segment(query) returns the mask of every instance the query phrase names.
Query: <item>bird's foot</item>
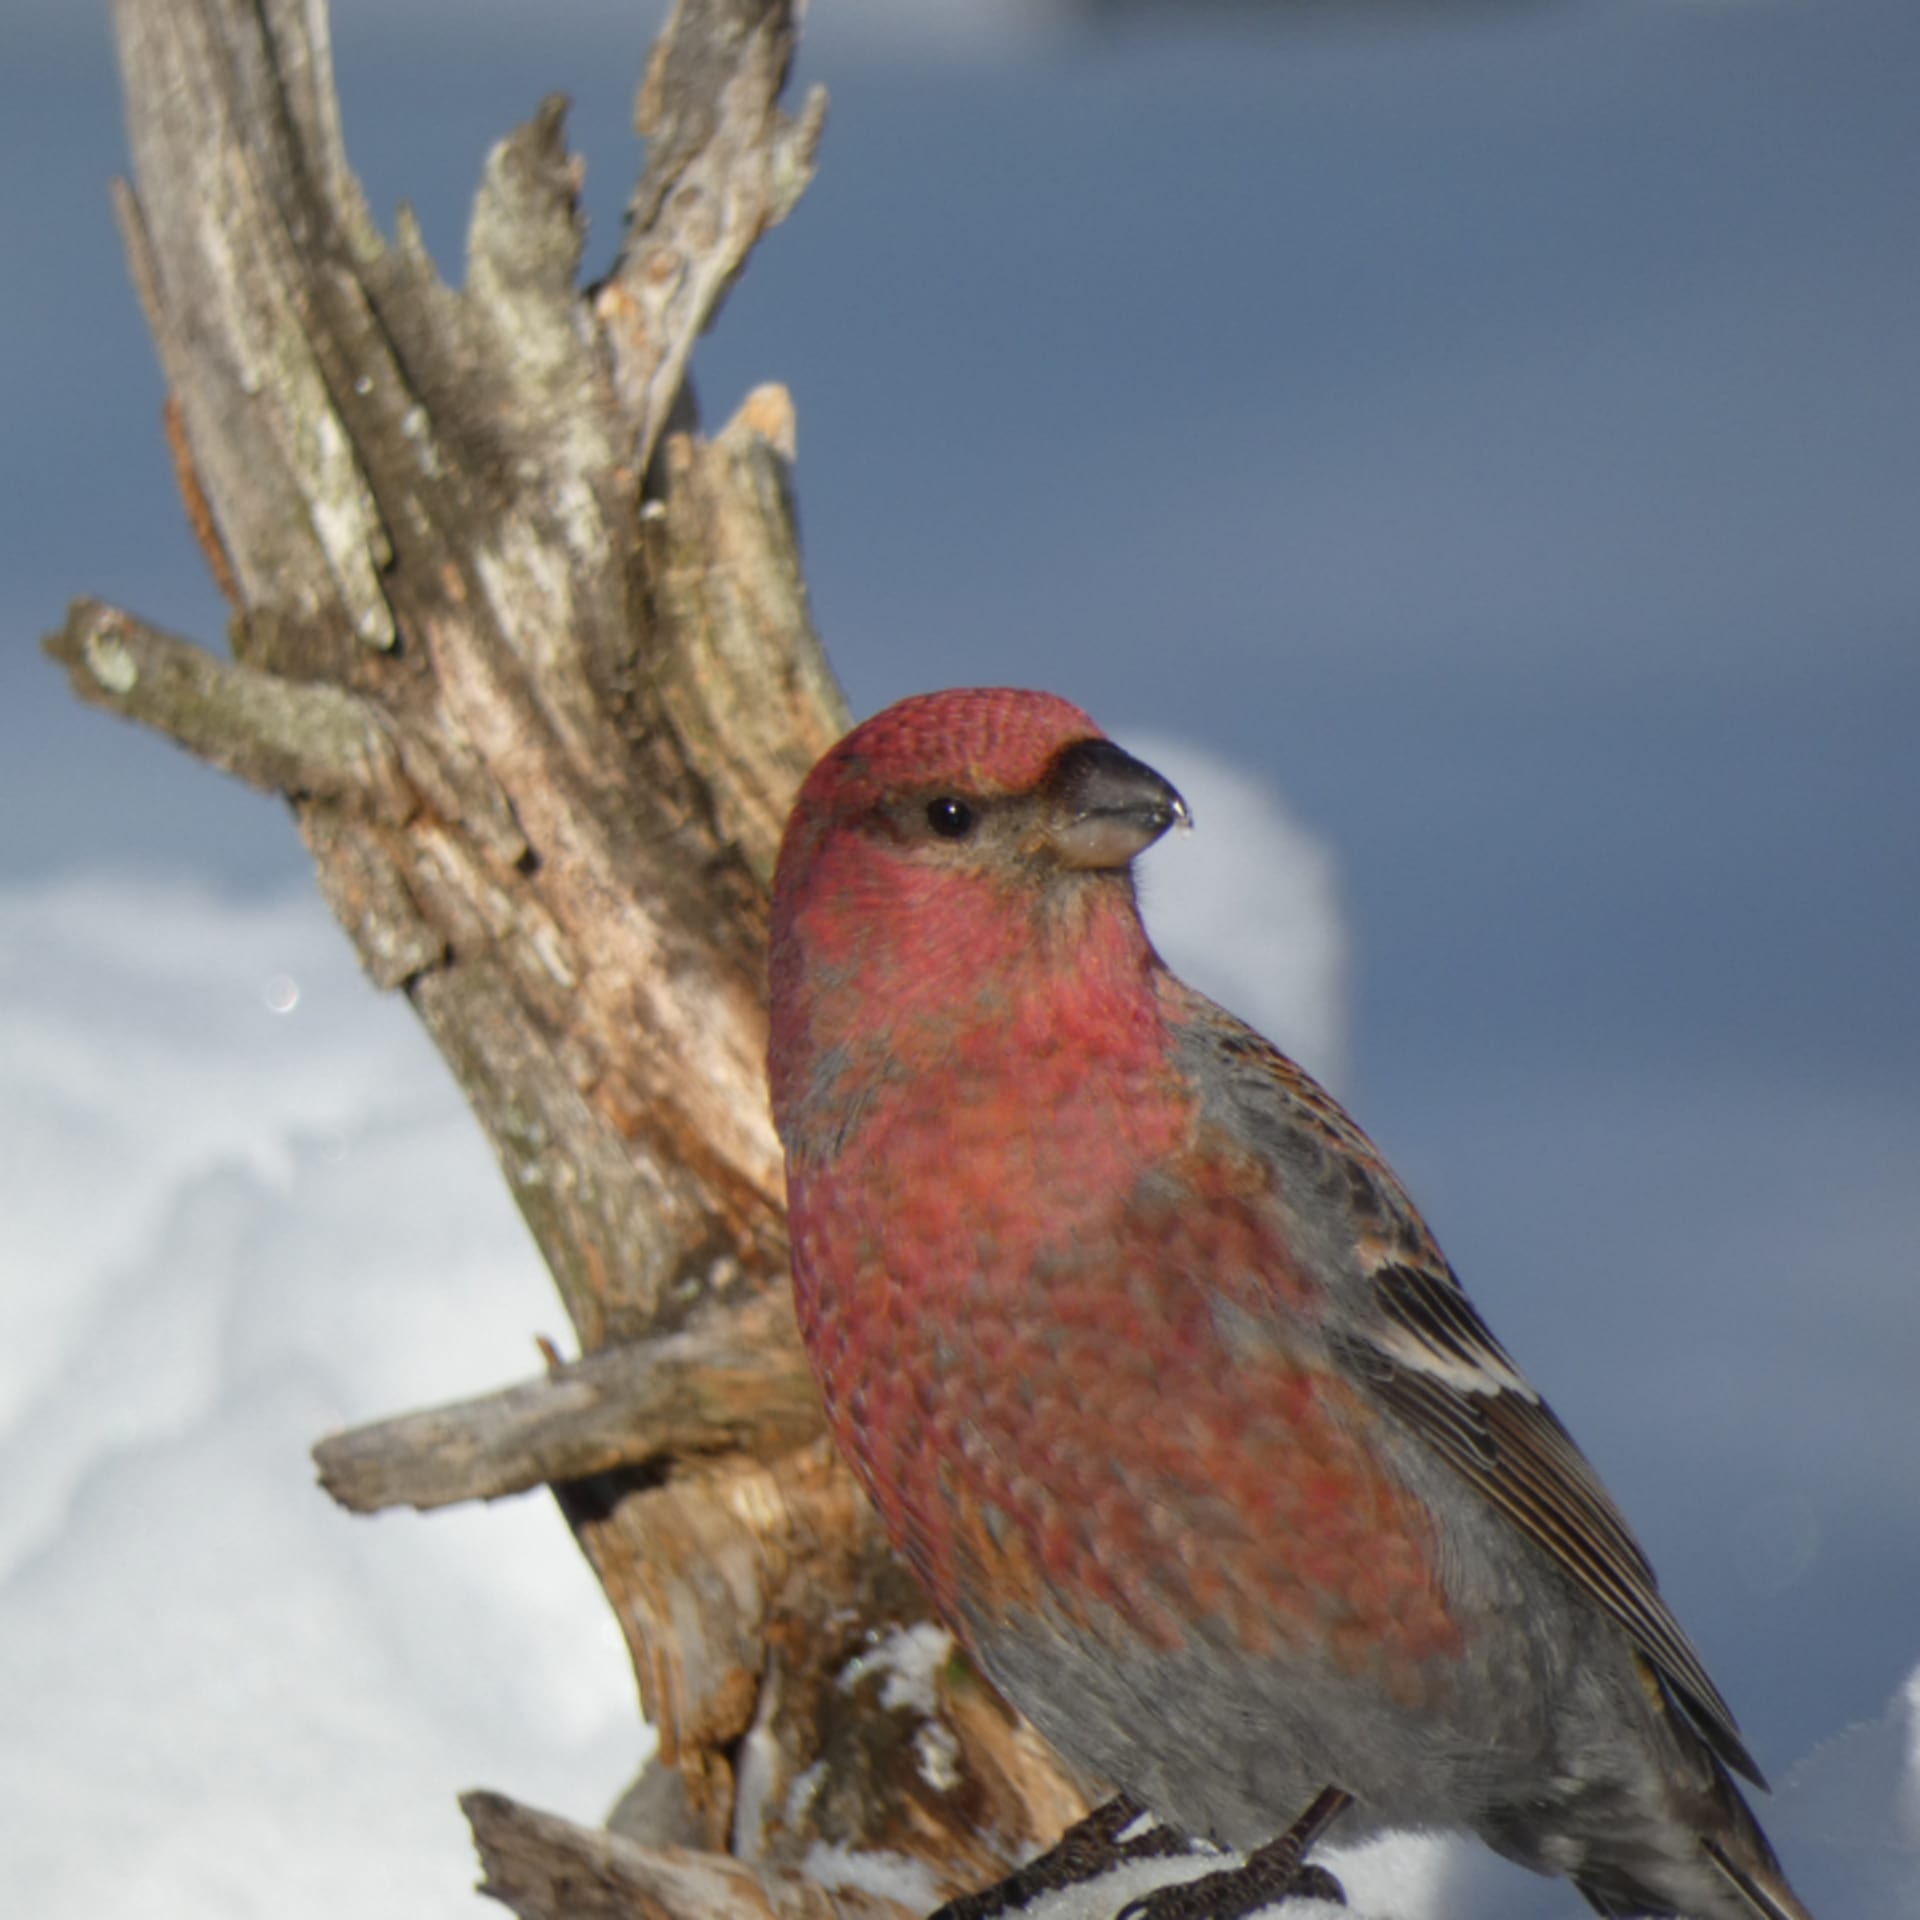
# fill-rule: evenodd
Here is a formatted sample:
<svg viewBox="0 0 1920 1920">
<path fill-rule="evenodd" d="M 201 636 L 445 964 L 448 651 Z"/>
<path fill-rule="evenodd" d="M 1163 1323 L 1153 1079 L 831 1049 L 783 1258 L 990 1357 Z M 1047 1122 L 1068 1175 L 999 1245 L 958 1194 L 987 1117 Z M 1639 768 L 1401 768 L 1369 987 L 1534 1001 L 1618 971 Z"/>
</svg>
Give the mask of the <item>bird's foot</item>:
<svg viewBox="0 0 1920 1920">
<path fill-rule="evenodd" d="M 1068 1829 L 1054 1848 L 998 1882 L 939 1907 L 928 1920 L 996 1920 L 997 1915 L 1020 1910 L 1042 1895 L 1081 1885 L 1127 1863 L 1185 1852 L 1191 1844 L 1183 1834 L 1156 1822 L 1126 1796 L 1120 1794 Z"/>
<path fill-rule="evenodd" d="M 1162 1886 L 1132 1900 L 1121 1909 L 1115 1920 L 1235 1920 L 1286 1900 L 1315 1900 L 1345 1907 L 1347 1898 L 1339 1881 L 1322 1866 L 1297 1861 L 1283 1867 L 1268 1865 L 1257 1852 L 1244 1866 Z"/>
<path fill-rule="evenodd" d="M 1242 1866 L 1159 1887 L 1131 1901 L 1121 1909 L 1115 1920 L 1236 1920 L 1284 1900 L 1310 1898 L 1345 1906 L 1345 1891 L 1329 1871 L 1305 1861 L 1305 1854 L 1352 1799 L 1342 1789 L 1327 1787 L 1284 1835 L 1249 1854 Z"/>
</svg>

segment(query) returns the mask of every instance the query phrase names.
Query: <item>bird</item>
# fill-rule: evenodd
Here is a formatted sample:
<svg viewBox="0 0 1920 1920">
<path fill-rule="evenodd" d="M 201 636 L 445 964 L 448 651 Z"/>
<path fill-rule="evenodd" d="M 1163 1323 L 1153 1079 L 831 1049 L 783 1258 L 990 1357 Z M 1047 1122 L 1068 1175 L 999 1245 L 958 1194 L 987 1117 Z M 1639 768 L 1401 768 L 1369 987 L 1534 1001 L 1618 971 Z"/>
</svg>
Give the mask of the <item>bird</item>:
<svg viewBox="0 0 1920 1920">
<path fill-rule="evenodd" d="M 778 853 L 769 926 L 769 1077 L 787 1177 L 795 1309 L 833 1437 L 941 1615 L 985 1675 L 1067 1758 L 1118 1789 L 1026 1882 L 1126 1855 L 1139 1816 L 1246 1856 L 1245 1863 L 1131 1902 L 1125 1920 L 1225 1920 L 1282 1896 L 1340 1891 L 1307 1854 L 1325 1832 L 1345 1841 L 1402 1828 L 1464 1832 L 1538 1873 L 1561 1876 L 1609 1920 L 1811 1920 L 1735 1781 L 1765 1784 L 1732 1713 L 1669 1607 L 1630 1526 L 1554 1412 L 1482 1319 L 1392 1169 L 1336 1099 L 1255 1030 L 1177 978 L 1156 951 L 1138 913 L 1133 860 L 1191 814 L 1177 790 L 1059 695 L 1008 687 L 915 694 L 854 727 L 803 781 Z M 946 1910 L 974 1920 L 1008 1905 L 1011 1881 Z"/>
</svg>

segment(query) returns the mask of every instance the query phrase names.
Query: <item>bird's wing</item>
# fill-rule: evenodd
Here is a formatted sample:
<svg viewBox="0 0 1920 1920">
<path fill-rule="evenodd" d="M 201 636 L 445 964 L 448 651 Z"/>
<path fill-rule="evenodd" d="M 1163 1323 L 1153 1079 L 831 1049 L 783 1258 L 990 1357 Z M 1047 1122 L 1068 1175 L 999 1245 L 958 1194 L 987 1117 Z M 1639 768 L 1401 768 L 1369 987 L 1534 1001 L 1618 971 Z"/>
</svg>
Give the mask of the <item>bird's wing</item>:
<svg viewBox="0 0 1920 1920">
<path fill-rule="evenodd" d="M 1371 1276 L 1382 1317 L 1378 1329 L 1339 1336 L 1335 1350 L 1382 1401 L 1622 1624 L 1720 1757 L 1757 1784 L 1765 1785 L 1726 1704 L 1658 1589 L 1653 1570 L 1609 1495 L 1554 1413 L 1516 1371 L 1444 1264 L 1433 1266 L 1384 1265 Z"/>
<path fill-rule="evenodd" d="M 1329 1093 L 1251 1030 L 1196 997 L 1186 1042 L 1212 1055 L 1212 1072 L 1202 1078 L 1220 1095 L 1219 1115 L 1235 1135 L 1274 1164 L 1293 1214 L 1305 1220 L 1349 1277 L 1335 1289 L 1337 1319 L 1329 1328 L 1331 1349 L 1350 1373 L 1622 1626 L 1701 1734 L 1728 1765 L 1764 1786 L 1728 1707 L 1659 1591 L 1654 1572 L 1614 1503 L 1564 1427 L 1480 1318 L 1424 1224 L 1376 1149 Z"/>
</svg>

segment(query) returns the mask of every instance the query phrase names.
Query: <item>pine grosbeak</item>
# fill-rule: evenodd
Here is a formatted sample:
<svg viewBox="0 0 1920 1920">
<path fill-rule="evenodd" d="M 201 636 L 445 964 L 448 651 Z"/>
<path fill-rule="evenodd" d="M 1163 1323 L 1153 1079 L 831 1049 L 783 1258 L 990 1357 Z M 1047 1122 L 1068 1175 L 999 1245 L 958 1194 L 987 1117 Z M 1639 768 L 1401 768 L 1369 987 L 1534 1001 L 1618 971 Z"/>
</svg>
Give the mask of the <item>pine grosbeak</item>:
<svg viewBox="0 0 1920 1920">
<path fill-rule="evenodd" d="M 1622 1517 L 1559 1421 L 1479 1317 L 1395 1176 L 1344 1110 L 1288 1058 L 1166 970 L 1139 921 L 1129 863 L 1186 812 L 1175 790 L 1060 698 L 983 689 L 903 700 L 842 739 L 804 782 L 780 854 L 772 917 L 772 1094 L 787 1161 L 799 1319 L 836 1439 L 944 1616 L 989 1677 L 1063 1751 L 1125 1796 L 1087 1832 L 1112 1842 L 1132 1808 L 1254 1856 L 1247 1869 L 1135 1903 L 1149 1918 L 1242 1910 L 1287 1888 L 1330 1884 L 1298 1858 L 1330 1821 L 1343 1839 L 1391 1826 L 1467 1830 L 1531 1869 L 1568 1877 L 1601 1915 L 1809 1920 L 1732 1780 L 1759 1771 Z"/>
</svg>

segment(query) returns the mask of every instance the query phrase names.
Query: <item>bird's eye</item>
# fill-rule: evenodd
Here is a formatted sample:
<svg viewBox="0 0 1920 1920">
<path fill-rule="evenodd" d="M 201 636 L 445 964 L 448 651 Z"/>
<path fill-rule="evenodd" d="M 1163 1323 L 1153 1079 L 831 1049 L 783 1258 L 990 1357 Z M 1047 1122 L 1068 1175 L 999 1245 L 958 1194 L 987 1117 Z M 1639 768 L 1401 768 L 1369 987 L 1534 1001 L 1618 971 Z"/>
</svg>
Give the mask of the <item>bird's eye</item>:
<svg viewBox="0 0 1920 1920">
<path fill-rule="evenodd" d="M 960 799 L 950 796 L 941 796 L 930 801 L 927 806 L 926 817 L 929 825 L 935 834 L 945 839 L 956 840 L 966 837 L 974 828 L 977 817 L 973 808 Z"/>
</svg>

